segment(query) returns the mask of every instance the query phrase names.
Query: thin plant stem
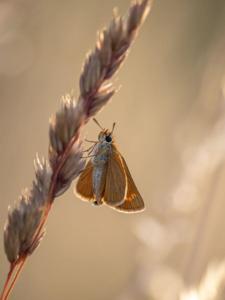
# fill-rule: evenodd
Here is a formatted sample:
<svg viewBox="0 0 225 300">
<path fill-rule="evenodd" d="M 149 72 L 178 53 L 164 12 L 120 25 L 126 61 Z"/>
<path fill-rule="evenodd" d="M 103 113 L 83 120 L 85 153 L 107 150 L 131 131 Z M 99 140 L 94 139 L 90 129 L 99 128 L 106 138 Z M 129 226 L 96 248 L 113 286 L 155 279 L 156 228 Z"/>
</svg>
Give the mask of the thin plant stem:
<svg viewBox="0 0 225 300">
<path fill-rule="evenodd" d="M 36 234 L 35 235 L 31 247 L 36 242 L 40 235 L 44 225 L 45 225 L 48 215 L 51 209 L 52 204 L 54 199 L 55 187 L 56 187 L 57 179 L 58 175 L 62 168 L 70 152 L 70 151 L 74 144 L 77 140 L 79 135 L 75 136 L 75 138 L 74 136 L 68 144 L 65 150 L 61 156 L 60 160 L 53 173 L 51 182 L 49 190 L 48 199 L 48 204 L 45 210 L 45 212 L 43 216 L 42 222 L 41 222 Z"/>
<path fill-rule="evenodd" d="M 9 271 L 4 285 L 2 291 L 0 298 L 1 300 L 5 298 L 3 298 L 5 293 L 5 292 L 7 289 L 10 282 L 16 266 L 16 264 L 12 264 L 10 267 L 10 270 Z"/>
<path fill-rule="evenodd" d="M 13 289 L 14 286 L 20 274 L 25 263 L 28 256 L 24 256 L 21 260 L 15 274 L 13 279 L 8 289 L 5 294 L 4 296 L 3 294 L 2 300 L 7 300 L 8 298 L 8 297 Z"/>
<path fill-rule="evenodd" d="M 219 166 L 215 172 L 214 178 L 213 179 L 212 186 L 209 192 L 203 208 L 201 216 L 199 221 L 194 239 L 190 253 L 187 261 L 186 266 L 184 273 L 184 277 L 187 283 L 191 285 L 191 279 L 196 271 L 203 243 L 208 226 L 213 206 L 215 202 L 215 194 L 217 190 L 218 186 L 217 187 L 218 179 L 221 175 L 223 168 L 223 166 Z"/>
</svg>

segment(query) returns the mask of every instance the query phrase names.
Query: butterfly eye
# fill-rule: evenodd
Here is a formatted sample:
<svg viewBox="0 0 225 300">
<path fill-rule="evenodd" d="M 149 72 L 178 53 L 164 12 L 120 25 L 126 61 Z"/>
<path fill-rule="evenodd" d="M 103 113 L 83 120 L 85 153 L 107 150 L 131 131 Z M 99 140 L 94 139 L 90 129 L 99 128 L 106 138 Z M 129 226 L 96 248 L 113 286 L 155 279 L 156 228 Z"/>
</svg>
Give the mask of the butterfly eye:
<svg viewBox="0 0 225 300">
<path fill-rule="evenodd" d="M 108 136 L 107 135 L 105 139 L 107 142 L 111 142 L 112 140 L 111 136 L 109 135 Z"/>
</svg>

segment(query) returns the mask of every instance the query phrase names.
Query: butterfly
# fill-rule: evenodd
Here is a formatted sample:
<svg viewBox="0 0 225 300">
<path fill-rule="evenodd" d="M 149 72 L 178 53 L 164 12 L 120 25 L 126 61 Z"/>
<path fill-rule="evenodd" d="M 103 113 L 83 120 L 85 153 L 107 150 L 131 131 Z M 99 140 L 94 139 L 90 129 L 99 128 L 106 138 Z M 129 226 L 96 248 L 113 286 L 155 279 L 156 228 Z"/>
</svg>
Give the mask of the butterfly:
<svg viewBox="0 0 225 300">
<path fill-rule="evenodd" d="M 125 160 L 116 147 L 113 135 L 115 124 L 115 122 L 111 131 L 102 127 L 95 118 L 94 120 L 101 129 L 101 131 L 98 136 L 98 141 L 88 141 L 94 144 L 87 150 L 89 154 L 88 156 L 90 159 L 81 173 L 76 186 L 76 194 L 83 200 L 89 201 L 96 205 L 100 205 L 105 204 L 119 211 L 130 213 L 143 211 L 145 207 L 144 202 L 133 180 Z"/>
</svg>

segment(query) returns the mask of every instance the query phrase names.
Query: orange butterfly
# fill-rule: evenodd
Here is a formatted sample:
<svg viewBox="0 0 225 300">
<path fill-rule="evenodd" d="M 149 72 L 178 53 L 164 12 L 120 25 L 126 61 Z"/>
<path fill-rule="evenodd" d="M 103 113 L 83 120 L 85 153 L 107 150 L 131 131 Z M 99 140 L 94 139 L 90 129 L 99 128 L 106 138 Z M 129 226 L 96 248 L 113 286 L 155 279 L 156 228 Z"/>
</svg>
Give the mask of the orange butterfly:
<svg viewBox="0 0 225 300">
<path fill-rule="evenodd" d="M 91 157 L 85 168 L 79 177 L 76 188 L 77 194 L 84 200 L 90 201 L 96 205 L 100 205 L 104 203 L 113 208 L 120 211 L 129 213 L 132 212 L 138 212 L 144 210 L 145 205 L 141 196 L 133 180 L 126 163 L 125 160 L 116 148 L 112 134 L 115 126 L 115 122 L 111 131 L 103 129 L 96 119 L 94 120 L 102 130 L 99 134 L 97 143 L 93 141 L 94 145 L 88 149 L 89 153 L 88 157 Z M 89 155 L 93 152 L 93 155 Z"/>
</svg>

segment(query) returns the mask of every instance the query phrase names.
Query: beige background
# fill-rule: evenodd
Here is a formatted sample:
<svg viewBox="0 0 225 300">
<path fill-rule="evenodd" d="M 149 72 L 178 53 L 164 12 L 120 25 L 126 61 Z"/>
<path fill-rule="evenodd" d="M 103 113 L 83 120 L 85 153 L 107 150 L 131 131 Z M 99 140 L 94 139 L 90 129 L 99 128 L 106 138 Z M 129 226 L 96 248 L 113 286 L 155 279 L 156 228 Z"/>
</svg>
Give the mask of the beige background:
<svg viewBox="0 0 225 300">
<path fill-rule="evenodd" d="M 106 207 L 96 208 L 81 201 L 74 196 L 72 188 L 56 201 L 47 224 L 47 235 L 40 247 L 29 260 L 16 286 L 11 299 L 78 299 L 87 300 L 136 299 L 156 299 L 176 300 L 180 291 L 190 284 L 198 284 L 210 263 L 215 260 L 223 260 L 225 248 L 224 226 L 225 196 L 224 180 L 225 134 L 224 118 L 225 72 L 225 0 L 157 0 L 154 4 L 151 12 L 125 64 L 116 78 L 115 84 L 122 87 L 110 103 L 98 116 L 98 120 L 106 127 L 111 128 L 113 121 L 117 122 L 115 133 L 117 141 L 146 204 L 146 211 L 139 215 L 126 215 L 118 213 Z M 78 95 L 78 83 L 80 71 L 86 52 L 93 47 L 97 30 L 103 27 L 110 20 L 113 7 L 117 6 L 123 14 L 129 5 L 129 0 L 87 1 L 61 0 L 0 0 L 0 183 L 0 227 L 3 228 L 7 215 L 7 208 L 18 196 L 22 188 L 29 186 L 33 177 L 33 159 L 36 153 L 47 156 L 49 116 L 58 108 L 61 95 L 72 90 Z M 0 258 L 1 286 L 9 268 L 1 245 Z M 94 140 L 100 130 L 91 122 L 85 129 L 85 135 Z"/>
</svg>

